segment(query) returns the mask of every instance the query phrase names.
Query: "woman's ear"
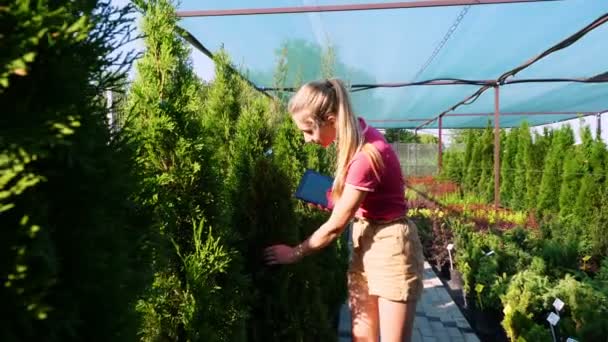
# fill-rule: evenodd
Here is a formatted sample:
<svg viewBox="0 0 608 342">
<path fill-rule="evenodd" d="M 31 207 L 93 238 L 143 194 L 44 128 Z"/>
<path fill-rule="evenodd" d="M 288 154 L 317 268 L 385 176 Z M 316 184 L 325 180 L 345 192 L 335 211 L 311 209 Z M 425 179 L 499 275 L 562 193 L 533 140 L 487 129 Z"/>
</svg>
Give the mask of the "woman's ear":
<svg viewBox="0 0 608 342">
<path fill-rule="evenodd" d="M 336 122 L 336 115 L 332 113 L 329 113 L 325 118 L 325 123 L 331 125 L 331 126 L 335 126 Z"/>
</svg>

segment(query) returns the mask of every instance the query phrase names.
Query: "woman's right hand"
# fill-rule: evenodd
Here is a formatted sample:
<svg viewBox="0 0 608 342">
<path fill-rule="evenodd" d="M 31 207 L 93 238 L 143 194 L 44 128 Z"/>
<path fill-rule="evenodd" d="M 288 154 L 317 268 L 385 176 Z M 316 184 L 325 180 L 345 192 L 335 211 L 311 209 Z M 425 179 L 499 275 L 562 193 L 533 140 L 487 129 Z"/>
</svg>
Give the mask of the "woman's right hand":
<svg viewBox="0 0 608 342">
<path fill-rule="evenodd" d="M 328 208 L 317 204 L 312 203 L 308 203 L 309 208 L 317 209 L 322 210 L 328 212 L 332 211 Z"/>
</svg>

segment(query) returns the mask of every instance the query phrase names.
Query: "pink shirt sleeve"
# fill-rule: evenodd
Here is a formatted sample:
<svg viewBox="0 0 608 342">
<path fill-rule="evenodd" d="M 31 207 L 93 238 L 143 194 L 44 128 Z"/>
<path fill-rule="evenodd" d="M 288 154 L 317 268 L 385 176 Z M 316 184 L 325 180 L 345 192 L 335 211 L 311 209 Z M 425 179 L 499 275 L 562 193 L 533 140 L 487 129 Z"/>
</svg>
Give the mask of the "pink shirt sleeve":
<svg viewBox="0 0 608 342">
<path fill-rule="evenodd" d="M 348 170 L 345 183 L 350 185 L 360 190 L 374 192 L 379 182 L 379 181 L 374 172 L 370 158 L 363 152 L 358 152 L 353 158 Z"/>
</svg>

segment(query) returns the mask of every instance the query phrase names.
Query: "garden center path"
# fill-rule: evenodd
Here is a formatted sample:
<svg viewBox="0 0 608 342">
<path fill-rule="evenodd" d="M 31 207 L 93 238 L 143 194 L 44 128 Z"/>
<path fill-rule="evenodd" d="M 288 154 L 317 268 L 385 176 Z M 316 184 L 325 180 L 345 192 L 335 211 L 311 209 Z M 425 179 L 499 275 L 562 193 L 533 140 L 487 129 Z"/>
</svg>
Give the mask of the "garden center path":
<svg viewBox="0 0 608 342">
<path fill-rule="evenodd" d="M 479 342 L 479 340 L 458 307 L 451 298 L 440 280 L 435 274 L 429 264 L 425 260 L 424 283 L 424 291 L 420 300 L 417 306 L 412 342 Z M 345 303 L 341 309 L 338 333 L 340 342 L 344 342 L 351 341 L 350 322 L 350 313 L 347 305 Z"/>
</svg>

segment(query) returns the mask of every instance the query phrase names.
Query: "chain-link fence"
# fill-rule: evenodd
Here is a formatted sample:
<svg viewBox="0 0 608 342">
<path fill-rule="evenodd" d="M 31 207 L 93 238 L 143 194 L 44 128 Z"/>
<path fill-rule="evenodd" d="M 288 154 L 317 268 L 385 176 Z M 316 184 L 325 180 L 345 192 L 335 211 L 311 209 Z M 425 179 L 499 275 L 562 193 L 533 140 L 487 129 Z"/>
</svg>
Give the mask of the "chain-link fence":
<svg viewBox="0 0 608 342">
<path fill-rule="evenodd" d="M 405 177 L 414 176 L 418 177 L 423 176 L 432 176 L 437 175 L 438 169 L 438 144 L 397 143 L 391 143 L 399 158 L 403 174 Z M 451 144 L 448 148 L 449 150 L 458 149 L 464 149 L 464 144 Z"/>
<path fill-rule="evenodd" d="M 399 143 L 392 143 L 393 148 L 399 157 L 403 175 L 406 177 L 415 176 L 428 176 L 437 174 L 438 145 L 436 144 Z"/>
</svg>

